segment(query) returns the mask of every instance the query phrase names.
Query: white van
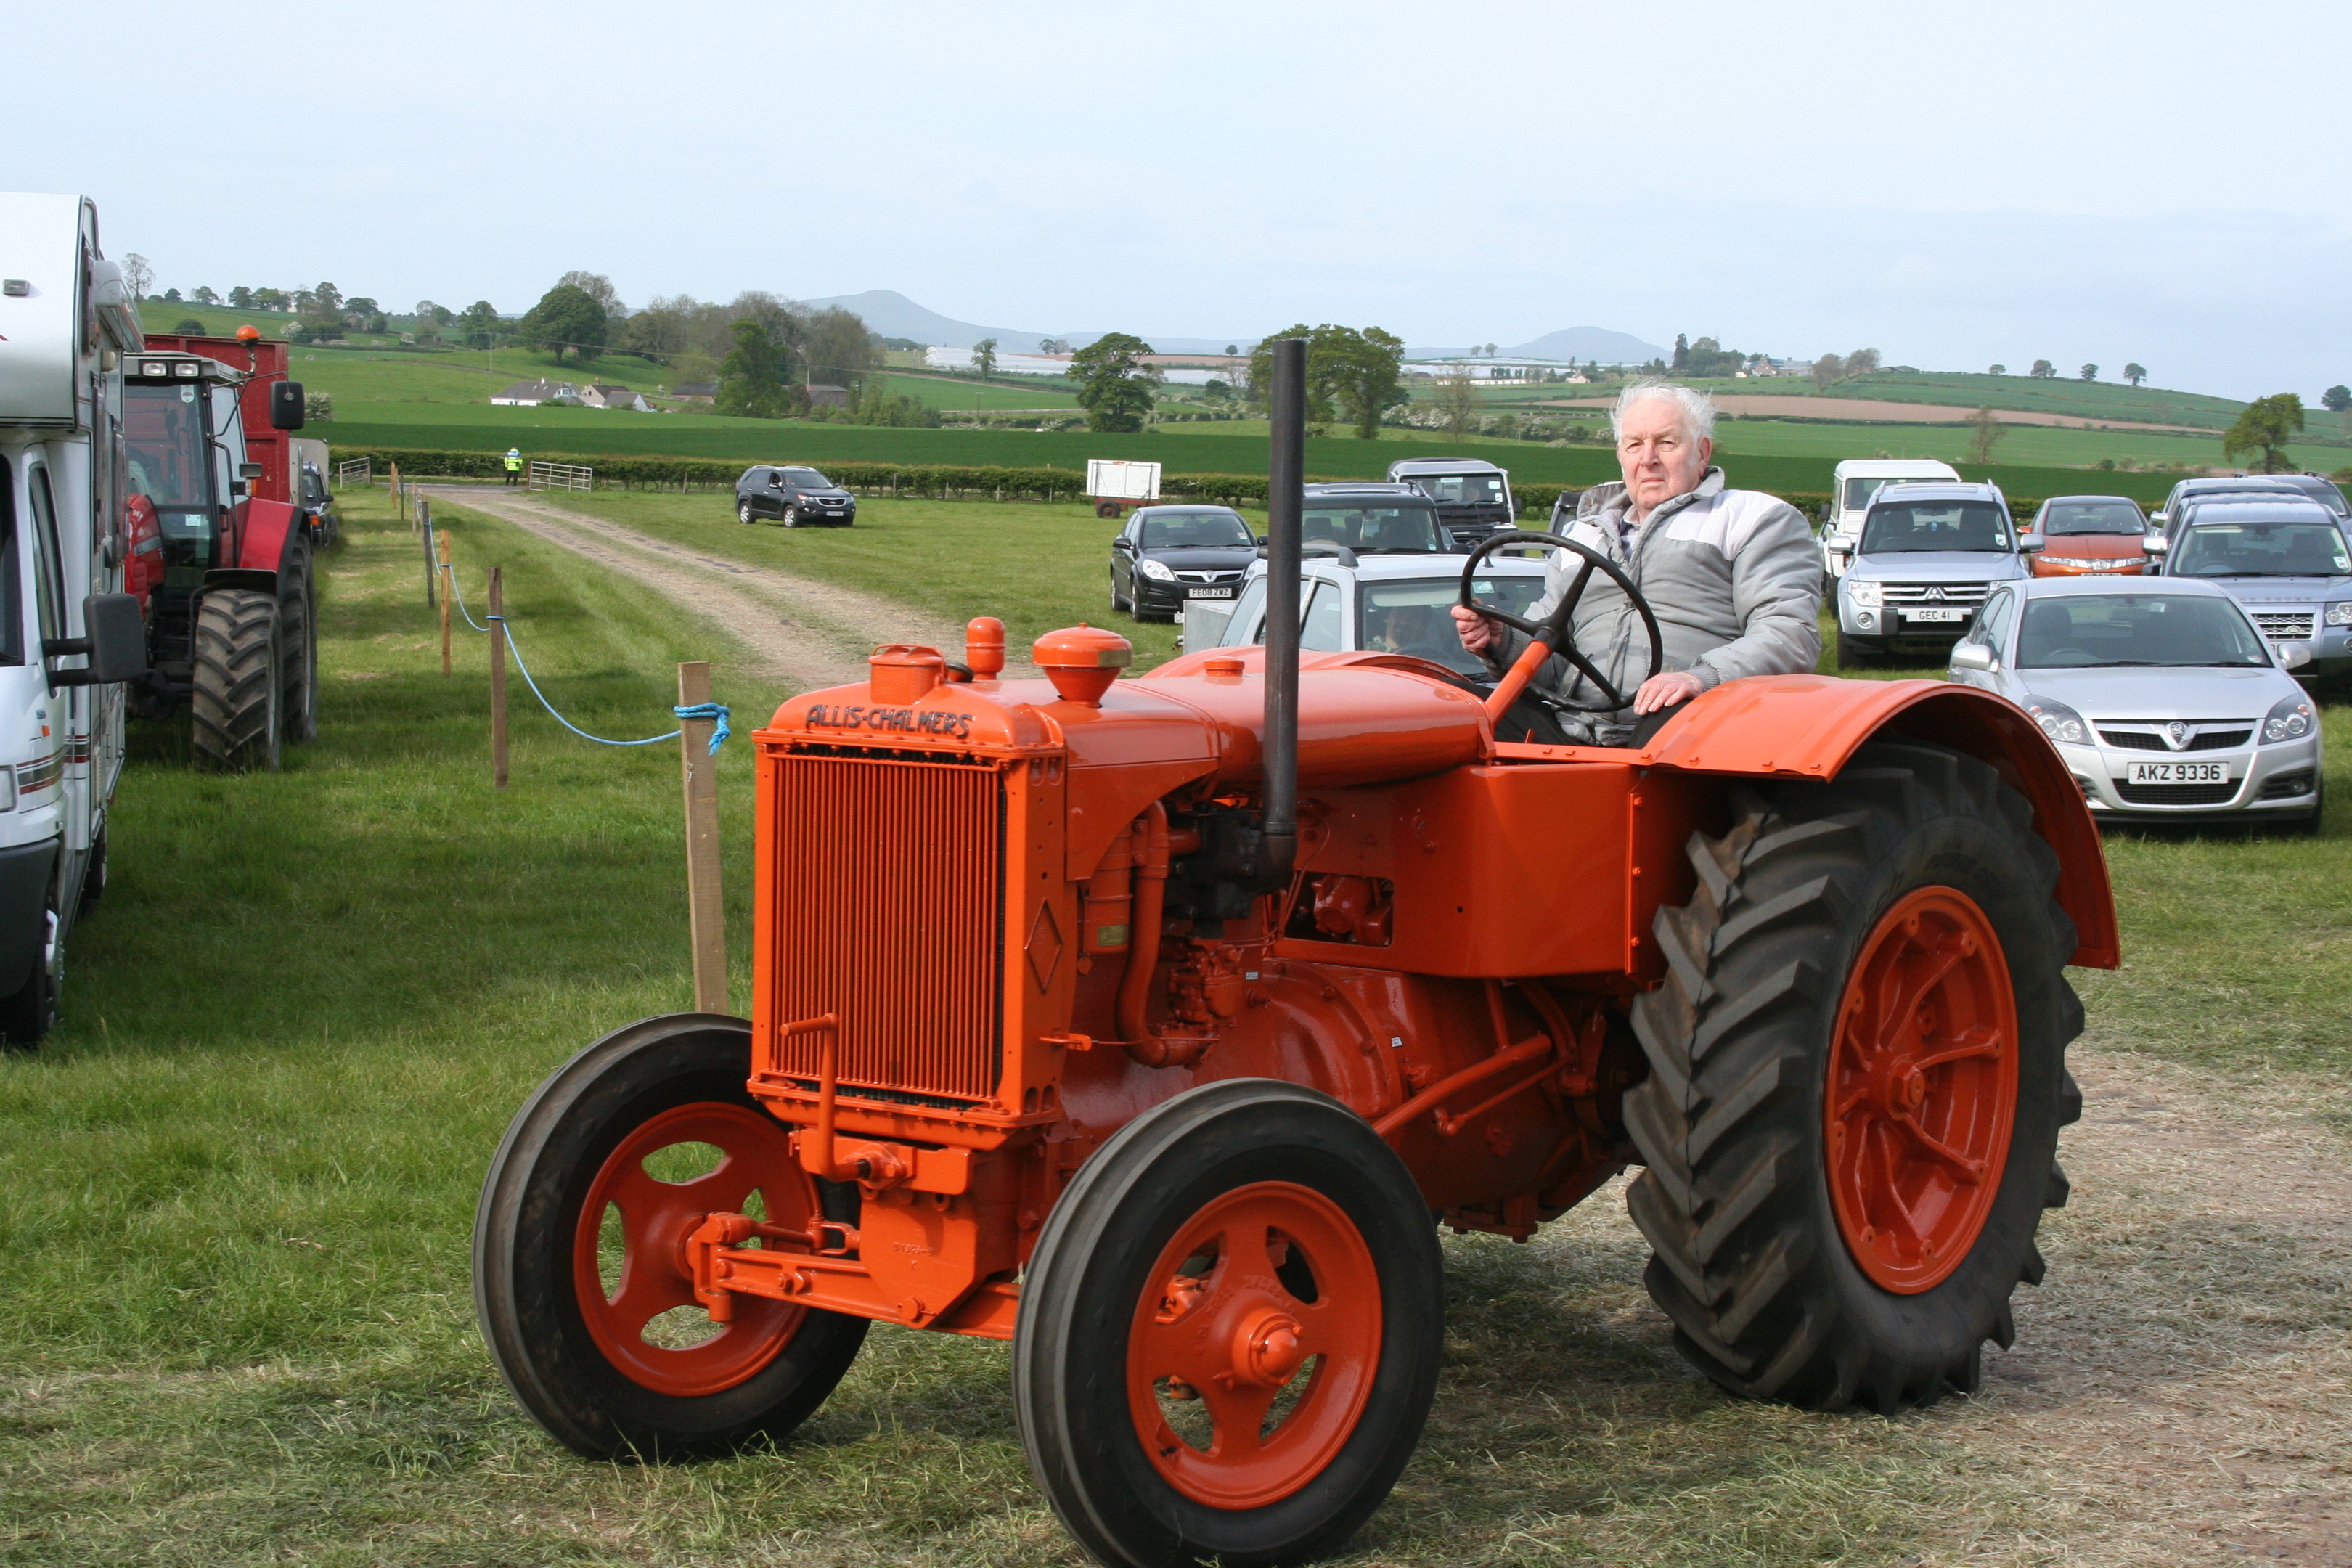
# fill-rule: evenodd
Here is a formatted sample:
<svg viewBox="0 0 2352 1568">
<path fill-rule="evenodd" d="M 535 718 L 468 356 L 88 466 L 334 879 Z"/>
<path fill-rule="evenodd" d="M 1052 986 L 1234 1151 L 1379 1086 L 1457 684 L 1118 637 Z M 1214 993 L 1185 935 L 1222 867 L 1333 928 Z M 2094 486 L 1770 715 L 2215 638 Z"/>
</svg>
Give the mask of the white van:
<svg viewBox="0 0 2352 1568">
<path fill-rule="evenodd" d="M 123 759 L 124 680 L 144 672 L 144 630 L 136 599 L 122 592 L 121 355 L 143 345 L 119 269 L 100 257 L 95 205 L 79 196 L 0 194 L 0 1036 L 23 1046 L 37 1042 L 55 1020 L 67 939 L 78 912 L 95 900 L 105 881 L 107 810 Z"/>
<path fill-rule="evenodd" d="M 1823 513 L 1820 533 L 1825 578 L 1832 581 L 1843 574 L 1853 554 L 1862 523 L 1873 498 L 1883 485 L 1895 481 L 1939 481 L 1958 484 L 1961 477 L 1948 464 L 1934 459 L 1880 459 L 1844 460 L 1835 466 L 1831 500 Z"/>
</svg>

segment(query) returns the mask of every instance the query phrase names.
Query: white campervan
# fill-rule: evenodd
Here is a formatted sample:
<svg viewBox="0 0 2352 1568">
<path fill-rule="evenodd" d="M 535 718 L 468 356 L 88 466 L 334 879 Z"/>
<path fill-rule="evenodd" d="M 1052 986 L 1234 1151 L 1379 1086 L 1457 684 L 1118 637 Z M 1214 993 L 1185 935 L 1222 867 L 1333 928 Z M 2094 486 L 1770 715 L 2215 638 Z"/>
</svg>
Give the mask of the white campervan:
<svg viewBox="0 0 2352 1568">
<path fill-rule="evenodd" d="M 1823 512 L 1820 534 L 1825 578 L 1832 580 L 1842 575 L 1852 560 L 1861 527 L 1873 498 L 1883 485 L 1895 481 L 1926 481 L 1959 482 L 1960 477 L 1948 464 L 1934 459 L 1851 459 L 1836 464 L 1831 498 Z"/>
<path fill-rule="evenodd" d="M 100 257 L 95 205 L 79 196 L 0 194 L 0 1036 L 21 1045 L 38 1041 L 55 1019 L 67 933 L 105 883 L 107 809 L 123 758 L 123 681 L 144 669 L 144 630 L 136 599 L 120 592 L 123 542 L 121 355 L 143 344 L 120 270 Z"/>
</svg>

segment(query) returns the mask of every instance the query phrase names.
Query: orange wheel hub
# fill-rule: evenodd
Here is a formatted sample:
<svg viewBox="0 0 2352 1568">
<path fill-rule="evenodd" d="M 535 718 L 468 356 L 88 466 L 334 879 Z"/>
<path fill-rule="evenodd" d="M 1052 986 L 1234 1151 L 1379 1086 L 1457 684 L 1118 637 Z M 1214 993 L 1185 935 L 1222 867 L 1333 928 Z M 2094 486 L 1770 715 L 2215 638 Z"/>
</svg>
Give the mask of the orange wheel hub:
<svg viewBox="0 0 2352 1568">
<path fill-rule="evenodd" d="M 1836 1016 L 1824 1094 L 1827 1173 L 1835 1212 L 1849 1253 L 1873 1282 L 1897 1294 L 1923 1293 L 1947 1279 L 1973 1247 L 1999 1190 L 2010 1144 L 2018 1090 L 2018 1031 L 2013 989 L 1997 935 L 1979 906 L 1953 888 L 1929 887 L 1912 891 L 1885 914 L 1864 942 Z"/>
<path fill-rule="evenodd" d="M 762 1195 L 769 1222 L 789 1228 L 803 1228 L 816 1211 L 813 1184 L 792 1155 L 787 1130 L 761 1112 L 718 1101 L 676 1107 L 634 1129 L 598 1170 L 577 1221 L 573 1256 L 575 1295 L 589 1334 L 604 1355 L 630 1380 L 656 1392 L 681 1396 L 706 1396 L 740 1384 L 770 1363 L 805 1318 L 805 1309 L 747 1295 L 737 1297 L 734 1321 L 722 1327 L 700 1319 L 708 1335 L 696 1340 L 694 1321 L 650 1341 L 647 1327 L 677 1308 L 699 1311 L 684 1253 L 687 1238 L 710 1213 L 740 1213 L 754 1192 Z M 685 1143 L 711 1145 L 721 1152 L 718 1163 L 688 1181 L 665 1181 L 647 1172 L 645 1162 L 663 1150 Z M 618 1209 L 621 1255 L 616 1286 L 604 1283 L 607 1207 Z"/>
<path fill-rule="evenodd" d="M 1222 1194 L 1182 1224 L 1154 1263 L 1130 1327 L 1128 1360 L 1131 1413 L 1146 1452 L 1169 1483 L 1195 1501 L 1229 1510 L 1261 1507 L 1292 1495 L 1321 1474 L 1354 1430 L 1369 1395 L 1382 1344 L 1380 1281 L 1370 1251 L 1352 1220 L 1329 1198 L 1303 1185 L 1269 1181 Z"/>
</svg>

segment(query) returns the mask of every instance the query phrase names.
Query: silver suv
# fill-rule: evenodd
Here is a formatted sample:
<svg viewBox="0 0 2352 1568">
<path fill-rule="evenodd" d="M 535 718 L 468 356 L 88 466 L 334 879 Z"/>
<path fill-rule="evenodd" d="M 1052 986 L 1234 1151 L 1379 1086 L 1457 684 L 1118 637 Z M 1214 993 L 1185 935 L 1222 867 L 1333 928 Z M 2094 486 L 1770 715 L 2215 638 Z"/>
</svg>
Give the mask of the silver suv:
<svg viewBox="0 0 2352 1568">
<path fill-rule="evenodd" d="M 1890 652 L 1941 662 L 1965 633 L 1993 584 L 2024 578 L 2029 573 L 2018 549 L 2018 534 L 2000 488 L 1990 483 L 1887 483 L 1874 497 L 1861 526 L 1854 553 L 1837 583 L 1839 668 L 1860 668 Z"/>
</svg>

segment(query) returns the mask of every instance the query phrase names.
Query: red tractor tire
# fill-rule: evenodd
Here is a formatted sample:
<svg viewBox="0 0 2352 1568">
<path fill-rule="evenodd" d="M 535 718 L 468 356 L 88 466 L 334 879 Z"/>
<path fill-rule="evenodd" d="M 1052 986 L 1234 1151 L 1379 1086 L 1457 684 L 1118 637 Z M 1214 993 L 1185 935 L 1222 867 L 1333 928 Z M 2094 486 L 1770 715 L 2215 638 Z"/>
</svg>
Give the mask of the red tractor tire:
<svg viewBox="0 0 2352 1568">
<path fill-rule="evenodd" d="M 743 1020 L 700 1013 L 646 1019 L 604 1037 L 551 1074 L 514 1118 L 482 1187 L 474 1237 L 474 1285 L 478 1324 L 495 1362 L 518 1400 L 558 1441 L 592 1458 L 633 1462 L 730 1452 L 761 1440 L 780 1441 L 823 1403 L 856 1358 L 869 1327 L 866 1319 L 755 1298 L 739 1299 L 734 1322 L 715 1330 L 695 1306 L 679 1242 L 704 1212 L 739 1212 L 755 1192 L 772 1222 L 794 1226 L 835 1205 L 843 1194 L 820 1188 L 789 1154 L 788 1131 L 746 1093 L 751 1060 L 750 1026 Z M 722 1158 L 699 1174 L 667 1169 L 656 1157 L 716 1145 Z"/>
<path fill-rule="evenodd" d="M 1677 1348 L 1709 1377 L 1733 1393 L 1822 1409 L 1858 1403 L 1887 1413 L 1977 1386 L 1983 1341 L 2012 1342 L 2011 1291 L 2043 1276 L 2035 1237 L 2043 1208 L 2064 1204 L 2068 1184 L 2054 1157 L 2060 1127 L 2079 1118 L 2082 1099 L 2063 1063 L 2084 1014 L 2062 969 L 2075 947 L 2074 926 L 2054 900 L 2057 858 L 2032 830 L 2032 808 L 1984 763 L 1926 742 L 1880 741 L 1863 747 L 1833 782 L 1735 786 L 1727 833 L 1689 841 L 1698 884 L 1694 899 L 1656 917 L 1670 973 L 1633 1012 L 1651 1076 L 1625 1096 L 1624 1121 L 1647 1166 L 1628 1194 L 1630 1213 L 1654 1249 L 1644 1284 L 1675 1325 Z"/>
<path fill-rule="evenodd" d="M 1015 1411 L 1032 1472 L 1063 1522 L 1099 1563 L 1140 1568 L 1211 1559 L 1237 1565 L 1299 1562 L 1337 1550 L 1385 1499 L 1413 1450 L 1433 1400 L 1443 1350 L 1444 1268 L 1429 1212 L 1407 1167 L 1359 1115 L 1327 1096 L 1287 1081 L 1240 1079 L 1192 1089 L 1133 1118 L 1083 1166 L 1050 1212 L 1025 1274 L 1013 1350 Z"/>
</svg>

